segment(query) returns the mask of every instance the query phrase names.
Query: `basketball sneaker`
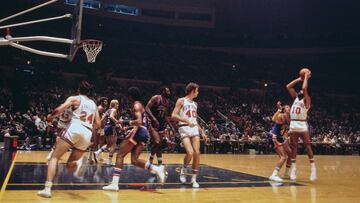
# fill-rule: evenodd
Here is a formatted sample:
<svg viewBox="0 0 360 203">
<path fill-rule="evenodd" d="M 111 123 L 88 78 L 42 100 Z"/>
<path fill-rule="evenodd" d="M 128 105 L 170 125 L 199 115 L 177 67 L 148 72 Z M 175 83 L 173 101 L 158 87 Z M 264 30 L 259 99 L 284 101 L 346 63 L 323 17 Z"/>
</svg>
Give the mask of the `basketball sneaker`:
<svg viewBox="0 0 360 203">
<path fill-rule="evenodd" d="M 43 197 L 47 198 L 51 198 L 51 192 L 52 182 L 46 181 L 45 184 L 45 188 L 37 193 L 37 195 Z"/>
<path fill-rule="evenodd" d="M 296 180 L 297 176 L 296 178 L 296 169 L 294 166 L 292 169 L 291 167 L 290 178 L 292 180 Z"/>
<path fill-rule="evenodd" d="M 315 181 L 317 179 L 316 168 L 315 167 L 311 167 L 310 181 Z"/>
<path fill-rule="evenodd" d="M 180 182 L 182 183 L 186 183 L 186 177 L 185 173 L 186 169 L 183 167 L 181 167 L 180 172 Z"/>
<path fill-rule="evenodd" d="M 47 198 L 51 198 L 51 190 L 46 188 L 42 190 L 37 193 L 38 196 Z"/>
<path fill-rule="evenodd" d="M 118 184 L 114 183 L 109 184 L 111 185 L 105 186 L 102 188 L 103 190 L 112 191 L 118 191 L 119 189 L 119 188 Z"/>
<path fill-rule="evenodd" d="M 283 182 L 283 178 L 282 180 L 278 175 L 273 174 L 273 175 L 269 177 L 269 181 L 270 180 L 278 182 Z"/>
<path fill-rule="evenodd" d="M 191 181 L 193 189 L 194 188 L 199 188 L 199 184 L 197 183 L 196 178 L 192 177 Z"/>
<path fill-rule="evenodd" d="M 86 165 L 87 159 L 88 159 L 86 155 L 82 156 L 77 162 L 76 160 L 77 165 L 77 169 L 75 170 L 74 175 L 79 177 L 84 175 L 86 171 Z"/>
<path fill-rule="evenodd" d="M 156 170 L 156 172 L 159 178 L 160 183 L 162 183 L 162 185 L 165 181 L 165 170 L 164 165 L 160 165 L 162 166 L 158 166 L 158 170 Z"/>
</svg>

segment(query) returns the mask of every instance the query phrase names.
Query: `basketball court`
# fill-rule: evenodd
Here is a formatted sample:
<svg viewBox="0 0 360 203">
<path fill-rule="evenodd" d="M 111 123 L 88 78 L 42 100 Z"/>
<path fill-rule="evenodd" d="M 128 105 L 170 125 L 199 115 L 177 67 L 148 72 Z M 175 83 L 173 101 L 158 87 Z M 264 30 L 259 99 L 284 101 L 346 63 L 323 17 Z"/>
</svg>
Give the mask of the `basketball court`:
<svg viewBox="0 0 360 203">
<path fill-rule="evenodd" d="M 90 165 L 83 179 L 77 179 L 65 170 L 64 164 L 60 164 L 58 175 L 53 188 L 53 198 L 45 199 L 36 195 L 36 192 L 42 188 L 46 177 L 46 164 L 45 160 L 47 153 L 43 151 L 36 152 L 20 151 L 12 153 L 1 151 L 2 169 L 1 178 L 5 177 L 3 183 L 1 193 L 1 202 L 7 203 L 14 202 L 145 202 L 249 202 L 336 202 L 340 201 L 347 202 L 359 202 L 360 198 L 358 191 L 360 184 L 360 159 L 356 156 L 317 156 L 318 179 L 315 183 L 309 181 L 310 170 L 307 156 L 298 156 L 298 178 L 296 182 L 287 181 L 283 183 L 270 182 L 268 178 L 277 159 L 277 155 L 201 155 L 202 163 L 198 180 L 201 187 L 193 190 L 190 185 L 179 183 L 179 167 L 184 154 L 165 154 L 164 159 L 168 173 L 168 177 L 164 185 L 158 184 L 156 178 L 149 173 L 130 165 L 129 155 L 126 160 L 126 165 L 120 179 L 120 192 L 112 192 L 100 190 L 111 180 L 112 167 L 105 165 Z M 145 159 L 149 155 L 145 153 L 140 156 Z M 102 155 L 107 158 L 107 153 Z M 67 157 L 63 157 L 65 162 Z"/>
<path fill-rule="evenodd" d="M 296 182 L 288 180 L 282 183 L 269 181 L 269 177 L 278 159 L 278 155 L 233 155 L 205 154 L 201 155 L 201 163 L 198 181 L 200 185 L 200 189 L 193 189 L 190 184 L 182 184 L 179 180 L 179 171 L 185 154 L 164 154 L 163 158 L 168 176 L 165 184 L 159 184 L 156 177 L 148 172 L 131 165 L 129 155 L 125 161 L 125 166 L 120 178 L 119 192 L 105 191 L 101 188 L 111 182 L 113 167 L 103 164 L 89 165 L 84 177 L 79 178 L 66 171 L 65 164 L 68 154 L 60 162 L 57 176 L 54 182 L 52 199 L 48 199 L 37 196 L 37 191 L 43 189 L 46 178 L 47 165 L 46 161 L 47 151 L 6 151 L 0 150 L 0 202 L 4 203 L 23 202 L 47 202 L 57 203 L 64 202 L 68 203 L 89 202 L 113 203 L 118 202 L 172 202 L 303 202 L 360 202 L 360 161 L 359 156 L 315 156 L 317 167 L 318 179 L 314 182 L 309 182 L 310 168 L 307 156 L 302 155 L 297 158 L 298 178 Z M 83 15 L 83 0 L 78 1 L 72 14 L 37 20 L 31 20 L 5 26 L 5 21 L 57 2 L 57 0 L 53 0 L 0 20 L 0 29 L 7 29 L 6 37 L 0 39 L 0 46 L 9 46 L 36 54 L 52 57 L 61 58 L 73 61 L 77 52 L 81 47 L 86 52 L 88 63 L 94 63 L 97 55 L 102 50 L 102 41 L 95 39 L 82 39 L 81 34 Z M 72 21 L 71 34 L 69 39 L 49 36 L 37 36 L 13 37 L 9 28 L 62 19 L 67 18 Z M 30 41 L 45 41 L 59 43 L 69 44 L 68 53 L 55 53 L 44 50 L 37 50 L 21 44 Z M 140 158 L 147 159 L 149 153 L 143 153 Z M 103 153 L 103 157 L 107 157 L 107 153 Z M 280 174 L 284 174 L 282 169 Z"/>
</svg>

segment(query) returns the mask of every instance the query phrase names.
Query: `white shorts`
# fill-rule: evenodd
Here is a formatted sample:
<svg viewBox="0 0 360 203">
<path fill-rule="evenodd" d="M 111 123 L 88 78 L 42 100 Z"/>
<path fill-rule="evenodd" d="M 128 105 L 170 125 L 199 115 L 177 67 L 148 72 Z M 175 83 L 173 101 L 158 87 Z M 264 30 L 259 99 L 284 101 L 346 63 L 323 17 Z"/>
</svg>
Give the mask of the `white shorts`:
<svg viewBox="0 0 360 203">
<path fill-rule="evenodd" d="M 289 133 L 294 132 L 308 132 L 309 130 L 308 125 L 306 121 L 292 121 L 290 122 Z"/>
<path fill-rule="evenodd" d="M 189 126 L 184 126 L 179 128 L 179 133 L 181 137 L 181 139 L 185 138 L 186 137 L 190 137 L 190 138 L 192 137 L 199 136 L 199 130 L 198 126 L 196 126 L 192 128 Z"/>
<path fill-rule="evenodd" d="M 88 128 L 79 123 L 73 121 L 63 133 L 61 137 L 62 139 L 66 141 L 74 147 L 74 148 L 85 151 L 89 146 L 91 144 L 92 130 L 91 130 Z"/>
</svg>

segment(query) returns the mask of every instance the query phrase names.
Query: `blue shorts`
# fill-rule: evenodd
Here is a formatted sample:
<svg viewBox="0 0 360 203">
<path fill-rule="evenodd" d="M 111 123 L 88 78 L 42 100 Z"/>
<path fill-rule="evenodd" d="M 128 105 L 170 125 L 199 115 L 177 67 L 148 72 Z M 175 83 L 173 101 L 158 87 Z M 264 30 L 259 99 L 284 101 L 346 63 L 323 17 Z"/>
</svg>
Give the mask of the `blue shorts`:
<svg viewBox="0 0 360 203">
<path fill-rule="evenodd" d="M 149 142 L 150 136 L 148 130 L 144 127 L 137 127 L 130 131 L 131 132 L 127 135 L 126 139 L 133 143 L 135 145 L 139 143 L 146 144 Z"/>
<path fill-rule="evenodd" d="M 104 135 L 106 136 L 110 136 L 114 135 L 114 130 L 113 126 L 109 125 L 105 125 L 104 130 Z"/>
<path fill-rule="evenodd" d="M 274 136 L 275 138 L 276 136 L 276 139 L 279 143 L 283 143 L 285 141 L 282 135 L 277 134 L 272 131 L 271 130 L 268 134 L 268 138 L 271 142 Z"/>
</svg>

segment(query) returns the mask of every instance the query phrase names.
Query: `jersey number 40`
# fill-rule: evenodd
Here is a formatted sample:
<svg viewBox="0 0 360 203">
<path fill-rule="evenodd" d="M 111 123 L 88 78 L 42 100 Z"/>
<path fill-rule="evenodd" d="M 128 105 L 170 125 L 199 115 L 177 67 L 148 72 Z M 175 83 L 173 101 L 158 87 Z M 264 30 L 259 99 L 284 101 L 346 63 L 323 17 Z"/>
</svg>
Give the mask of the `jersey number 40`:
<svg viewBox="0 0 360 203">
<path fill-rule="evenodd" d="M 198 112 L 189 110 L 184 114 L 187 115 L 190 119 L 191 117 L 196 118 L 197 117 L 197 113 Z"/>
</svg>

